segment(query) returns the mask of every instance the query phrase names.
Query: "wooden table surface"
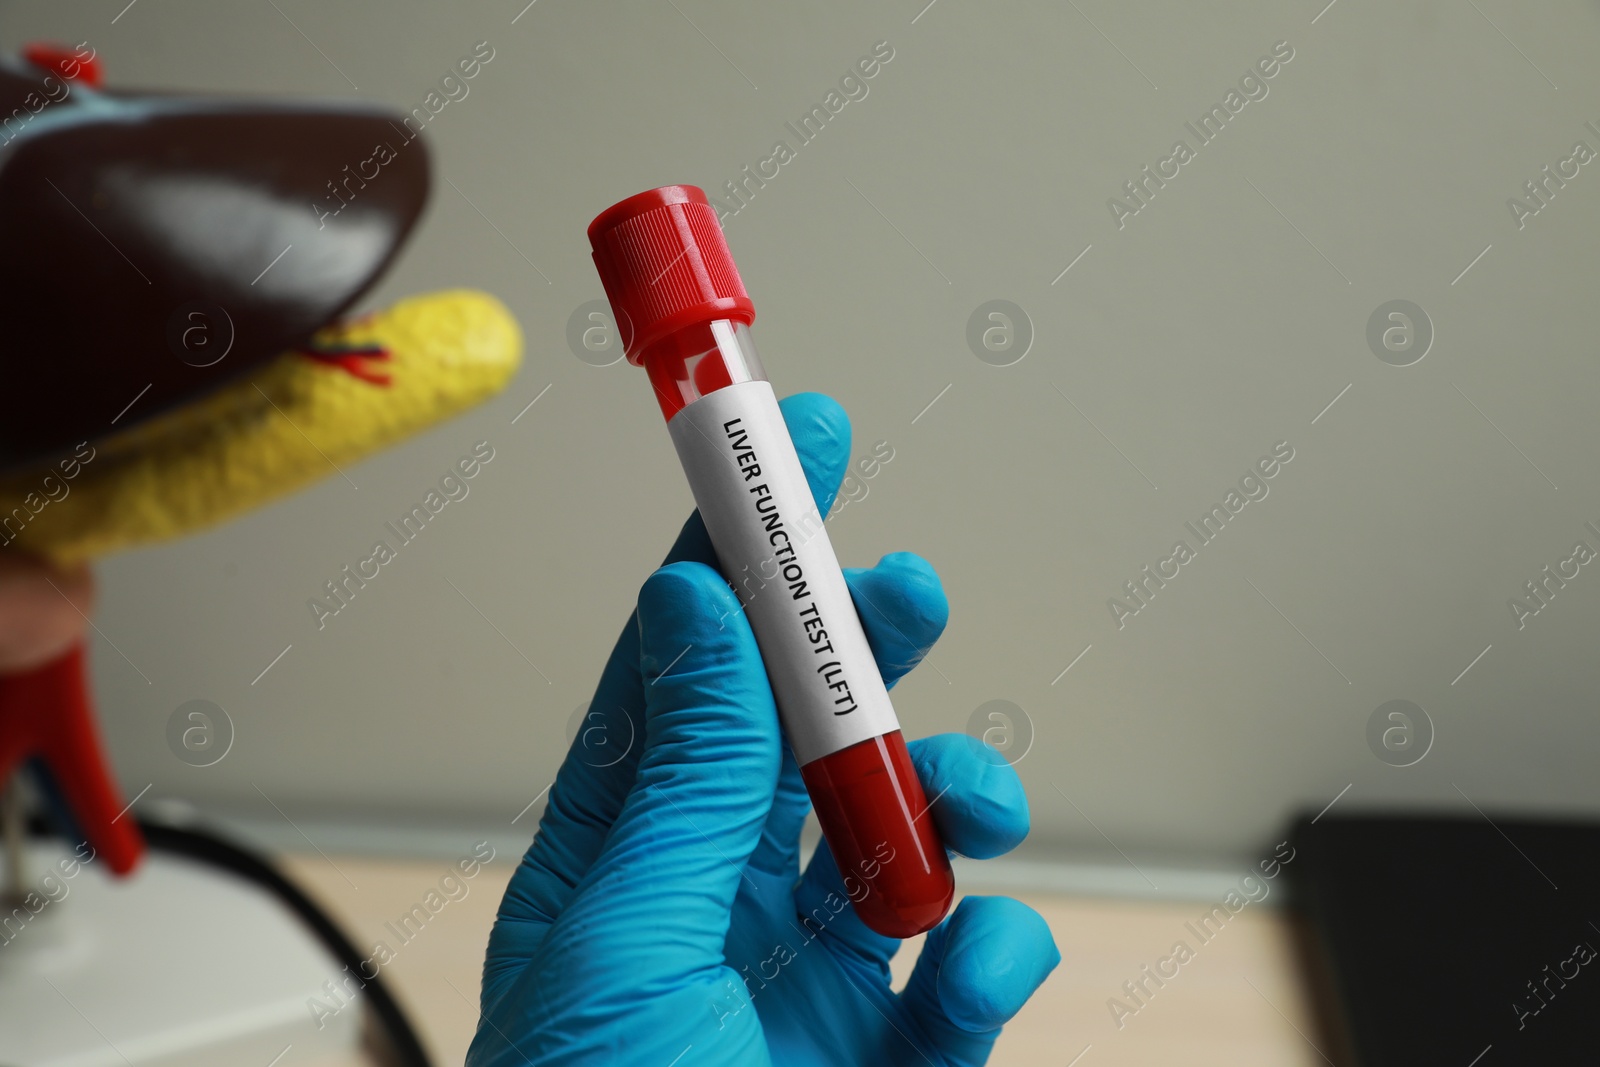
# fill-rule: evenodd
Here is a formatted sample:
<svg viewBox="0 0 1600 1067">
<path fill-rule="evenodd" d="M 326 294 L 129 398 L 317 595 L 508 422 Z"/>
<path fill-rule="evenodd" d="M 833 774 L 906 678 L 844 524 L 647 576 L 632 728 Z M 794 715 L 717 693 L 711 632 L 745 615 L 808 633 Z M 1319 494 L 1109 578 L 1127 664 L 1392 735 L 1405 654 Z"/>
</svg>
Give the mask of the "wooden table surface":
<svg viewBox="0 0 1600 1067">
<path fill-rule="evenodd" d="M 1295 951 L 1296 928 L 1286 912 L 1248 905 L 1208 942 L 1202 943 L 1188 929 L 1208 907 L 1197 903 L 1153 903 L 1028 894 L 1022 897 L 1048 920 L 1064 962 L 1001 1036 L 990 1062 L 998 1067 L 1121 1067 L 1181 1063 L 1189 1067 L 1318 1067 L 1343 1060 L 1315 1024 L 1312 1001 Z M 462 899 L 447 903 L 382 971 L 439 1065 L 460 1064 L 476 1027 L 479 973 L 488 932 L 512 866 L 501 862 L 484 868 Z M 310 854 L 281 857 L 288 872 L 335 916 L 358 946 L 397 940 L 384 926 L 410 910 L 450 867 L 443 861 L 393 861 Z M 1115 996 L 1131 1007 L 1122 983 L 1139 978 L 1141 967 L 1168 955 L 1179 940 L 1193 948 L 1193 958 L 1118 1026 L 1108 1002 Z M 907 978 L 920 942 L 909 942 L 893 962 L 898 984 Z M 378 1062 L 359 1058 L 352 1065 Z"/>
</svg>

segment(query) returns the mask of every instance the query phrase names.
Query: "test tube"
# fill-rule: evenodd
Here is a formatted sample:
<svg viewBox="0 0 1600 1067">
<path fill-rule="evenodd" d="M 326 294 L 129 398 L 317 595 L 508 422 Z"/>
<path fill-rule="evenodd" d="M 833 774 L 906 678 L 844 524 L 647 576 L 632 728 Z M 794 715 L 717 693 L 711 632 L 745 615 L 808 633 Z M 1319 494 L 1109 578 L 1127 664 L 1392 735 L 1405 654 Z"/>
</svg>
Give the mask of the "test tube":
<svg viewBox="0 0 1600 1067">
<path fill-rule="evenodd" d="M 602 212 L 587 228 L 595 259 L 629 362 L 644 366 L 726 579 L 739 596 L 761 652 L 783 726 L 845 887 L 862 922 L 883 935 L 904 938 L 929 930 L 945 916 L 954 896 L 954 877 L 879 671 L 750 332 L 756 312 L 738 274 L 714 210 L 701 188 L 670 185 L 635 195 Z"/>
</svg>

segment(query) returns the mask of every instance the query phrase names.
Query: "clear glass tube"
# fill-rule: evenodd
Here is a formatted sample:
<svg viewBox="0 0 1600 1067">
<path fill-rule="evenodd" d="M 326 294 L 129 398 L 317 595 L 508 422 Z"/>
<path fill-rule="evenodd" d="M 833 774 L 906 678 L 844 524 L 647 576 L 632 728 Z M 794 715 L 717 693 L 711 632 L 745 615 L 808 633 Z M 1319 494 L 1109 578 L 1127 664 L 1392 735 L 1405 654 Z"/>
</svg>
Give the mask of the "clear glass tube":
<svg viewBox="0 0 1600 1067">
<path fill-rule="evenodd" d="M 767 377 L 756 350 L 749 326 L 738 321 L 717 320 L 707 323 L 699 323 L 667 335 L 642 353 L 642 360 L 665 418 L 670 421 L 678 411 L 707 394 L 729 385 L 749 381 L 766 381 Z"/>
<path fill-rule="evenodd" d="M 954 879 L 947 854 L 934 825 L 929 803 L 901 733 L 890 717 L 886 732 L 806 760 L 800 769 L 830 851 L 859 917 L 868 927 L 886 936 L 906 938 L 933 928 L 947 912 L 954 897 Z M 725 319 L 692 324 L 664 336 L 644 351 L 641 359 L 668 423 L 691 405 L 731 385 L 767 380 L 747 324 Z M 762 631 L 763 611 L 747 611 L 771 673 L 774 655 L 784 655 L 788 646 Z M 718 546 L 725 577 L 740 574 L 740 558 L 728 558 L 726 544 Z M 795 453 L 786 431 L 765 447 Z M 721 417 L 737 412 L 746 422 L 760 417 L 754 409 L 732 408 Z M 826 549 L 830 567 L 837 567 L 831 548 Z M 708 529 L 717 542 L 716 524 L 708 520 Z M 701 498 L 702 514 L 713 501 Z M 816 536 L 827 541 L 819 521 Z M 869 661 L 859 669 L 876 670 Z M 799 491 L 810 495 L 802 480 Z"/>
</svg>

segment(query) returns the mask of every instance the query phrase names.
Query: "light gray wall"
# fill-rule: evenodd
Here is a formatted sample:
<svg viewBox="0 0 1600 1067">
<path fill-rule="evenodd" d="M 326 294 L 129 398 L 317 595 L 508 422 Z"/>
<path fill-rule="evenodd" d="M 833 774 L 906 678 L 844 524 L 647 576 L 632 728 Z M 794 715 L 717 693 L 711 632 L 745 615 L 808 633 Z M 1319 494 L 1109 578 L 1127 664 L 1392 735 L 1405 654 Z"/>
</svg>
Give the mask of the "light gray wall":
<svg viewBox="0 0 1600 1067">
<path fill-rule="evenodd" d="M 524 323 L 527 363 L 505 397 L 371 461 L 288 501 L 198 538 L 106 561 L 93 676 L 124 787 L 273 815 L 263 794 L 293 816 L 485 821 L 503 826 L 546 786 L 631 599 L 691 505 L 640 371 L 584 364 L 567 347 L 568 315 L 600 294 L 583 229 L 609 203 L 650 186 L 683 181 L 714 189 L 757 160 L 880 39 L 895 58 L 726 228 L 760 312 L 756 335 L 778 391 L 827 390 L 852 410 L 859 454 L 887 439 L 896 456 L 832 525 L 841 557 L 858 565 L 907 547 L 936 563 L 954 604 L 948 635 L 896 697 L 910 734 L 962 729 L 985 701 L 1010 699 L 1030 717 L 1036 740 L 1019 766 L 1034 804 L 1037 849 L 1219 858 L 1250 854 L 1296 810 L 1401 803 L 1469 810 L 1598 810 L 1600 567 L 1587 567 L 1520 631 L 1506 601 L 1599 525 L 1594 306 L 1600 163 L 1588 165 L 1520 230 L 1506 201 L 1580 139 L 1600 151 L 1600 13 L 1592 3 L 1422 2 L 1031 3 L 585 4 L 513 0 L 459 4 L 181 3 L 92 4 L 12 3 L 0 9 L 0 46 L 45 36 L 93 43 L 117 85 L 362 99 L 409 109 L 480 39 L 496 58 L 428 130 L 441 180 L 416 239 L 369 303 L 460 284 L 498 293 Z M 477 440 L 488 438 L 498 457 L 395 566 L 319 633 L 305 603 Z M 1106 202 L 1171 143 L 1279 40 L 1295 58 L 1122 229 Z M 1123 629 L 1106 603 L 1171 544 L 1280 440 L 1294 460 Z M 167 718 L 189 699 L 216 701 L 237 724 L 234 749 L 214 768 L 186 767 L 167 749 Z M 1402 770 L 1379 761 L 1365 737 L 1373 710 L 1395 698 L 1421 705 L 1437 733 L 1426 759 Z M 980 362 L 964 338 L 973 309 L 996 297 L 1023 307 L 1036 336 L 1024 360 L 1004 368 Z M 1368 316 L 1395 298 L 1420 304 L 1437 334 L 1424 360 L 1396 368 L 1368 350 Z M 543 672 L 511 650 L 450 582 Z"/>
</svg>

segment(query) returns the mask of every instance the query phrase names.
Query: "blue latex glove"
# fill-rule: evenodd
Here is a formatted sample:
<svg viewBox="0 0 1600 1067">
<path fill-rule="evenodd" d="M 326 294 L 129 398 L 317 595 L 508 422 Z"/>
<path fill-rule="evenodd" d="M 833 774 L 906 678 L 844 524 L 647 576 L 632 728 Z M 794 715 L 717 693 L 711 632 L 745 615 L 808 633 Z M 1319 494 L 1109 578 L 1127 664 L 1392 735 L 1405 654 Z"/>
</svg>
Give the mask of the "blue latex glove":
<svg viewBox="0 0 1600 1067">
<path fill-rule="evenodd" d="M 1033 909 L 1004 897 L 967 897 L 929 936 L 905 992 L 891 992 L 888 961 L 900 944 L 859 922 L 825 842 L 800 875 L 799 837 L 809 804 L 797 764 L 780 734 L 772 693 L 754 639 L 734 593 L 714 569 L 714 554 L 698 514 L 688 521 L 662 568 L 649 577 L 598 685 L 588 720 L 559 771 L 534 840 L 506 892 L 489 942 L 477 1032 L 468 1065 L 602 1063 L 673 1067 L 728 1065 L 982 1064 L 1005 1023 L 1060 961 L 1049 928 Z M 962 735 L 941 735 L 908 746 L 944 841 L 962 855 L 986 859 L 1012 849 L 1028 832 L 1028 808 L 1018 775 Z M 949 609 L 938 578 L 921 558 L 903 552 L 845 574 L 882 673 L 890 685 L 916 665 L 943 630 Z M 781 404 L 820 511 L 826 515 L 849 461 L 850 428 L 843 410 L 827 397 L 804 393 Z"/>
</svg>

